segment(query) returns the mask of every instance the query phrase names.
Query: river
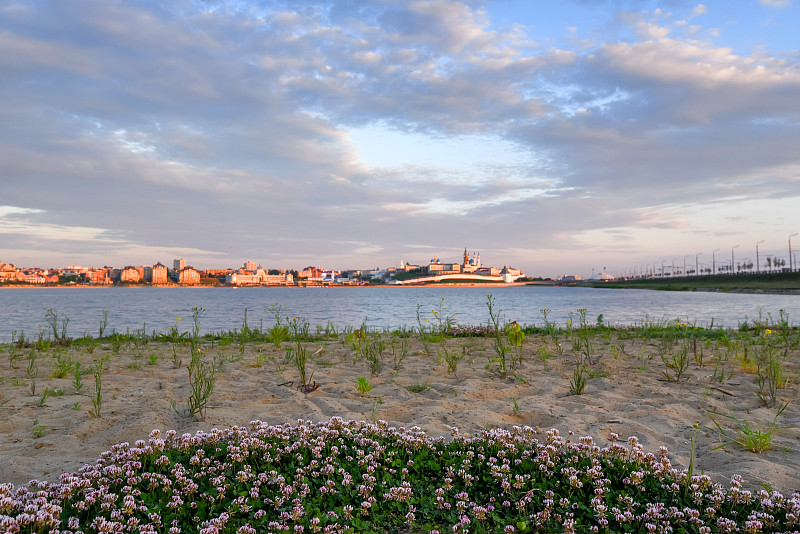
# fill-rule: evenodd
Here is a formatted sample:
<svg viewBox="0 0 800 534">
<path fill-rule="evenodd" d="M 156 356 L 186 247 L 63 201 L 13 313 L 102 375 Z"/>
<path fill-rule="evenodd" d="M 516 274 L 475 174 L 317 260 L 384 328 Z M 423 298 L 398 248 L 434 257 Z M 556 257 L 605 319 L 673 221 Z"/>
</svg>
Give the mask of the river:
<svg viewBox="0 0 800 534">
<path fill-rule="evenodd" d="M 578 308 L 585 308 L 592 322 L 601 314 L 607 324 L 618 326 L 636 324 L 648 319 L 654 321 L 677 319 L 701 326 L 737 327 L 741 322 L 769 314 L 776 319 L 781 308 L 788 313 L 792 324 L 800 317 L 800 295 L 750 294 L 711 292 L 676 292 L 590 288 L 514 286 L 510 287 L 424 287 L 248 288 L 6 288 L 0 289 L 0 342 L 9 342 L 14 331 L 36 338 L 40 328 L 47 330 L 46 310 L 54 310 L 60 322 L 68 317 L 67 336 L 97 335 L 104 310 L 109 310 L 106 333 L 139 330 L 164 332 L 176 323 L 182 331 L 190 330 L 192 310 L 196 306 L 205 309 L 199 321 L 202 332 L 228 331 L 242 326 L 246 309 L 249 327 L 270 327 L 274 321 L 270 306 L 281 305 L 288 315 L 305 317 L 313 326 L 332 323 L 339 329 L 346 325 L 358 326 L 366 319 L 368 325 L 375 328 L 415 327 L 417 323 L 416 310 L 419 302 L 423 316 L 433 320 L 432 309 L 440 310 L 461 324 L 485 324 L 488 320 L 487 295 L 491 294 L 506 320 L 527 324 L 543 324 L 541 309 L 550 308 L 549 319 L 563 325 Z"/>
</svg>

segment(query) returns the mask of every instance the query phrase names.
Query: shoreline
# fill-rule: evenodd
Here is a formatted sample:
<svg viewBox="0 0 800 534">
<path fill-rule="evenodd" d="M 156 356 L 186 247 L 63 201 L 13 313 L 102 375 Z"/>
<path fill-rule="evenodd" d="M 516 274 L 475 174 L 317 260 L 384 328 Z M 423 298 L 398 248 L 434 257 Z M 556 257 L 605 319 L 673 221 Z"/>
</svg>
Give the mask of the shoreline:
<svg viewBox="0 0 800 534">
<path fill-rule="evenodd" d="M 690 288 L 680 289 L 649 287 L 606 287 L 599 285 L 574 285 L 569 287 L 605 289 L 614 290 L 640 290 L 670 292 L 692 292 L 715 293 L 755 294 L 792 295 L 800 295 L 800 289 L 796 289 L 788 288 L 784 289 L 756 288 L 716 288 L 712 287 L 702 288 Z"/>
<path fill-rule="evenodd" d="M 238 286 L 216 285 L 132 285 L 38 285 L 31 284 L 23 285 L 8 285 L 0 284 L 0 289 L 14 288 L 29 289 L 141 289 L 146 288 L 169 289 L 228 289 L 261 288 L 313 288 L 328 289 L 351 288 L 398 288 L 431 287 L 510 287 L 527 286 L 554 287 L 556 284 L 527 282 L 494 283 L 488 282 L 478 282 L 474 283 L 446 283 L 414 284 L 378 284 L 348 285 L 344 284 L 316 285 L 244 285 Z"/>
</svg>

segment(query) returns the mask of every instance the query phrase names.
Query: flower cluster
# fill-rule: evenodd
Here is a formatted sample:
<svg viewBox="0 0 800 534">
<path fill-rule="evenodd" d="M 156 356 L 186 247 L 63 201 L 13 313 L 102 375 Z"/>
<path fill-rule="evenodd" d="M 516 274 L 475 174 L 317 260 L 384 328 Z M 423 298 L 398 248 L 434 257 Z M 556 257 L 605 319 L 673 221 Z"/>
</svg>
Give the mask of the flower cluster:
<svg viewBox="0 0 800 534">
<path fill-rule="evenodd" d="M 529 427 L 488 430 L 471 439 L 454 431 L 452 439 L 428 437 L 416 427 L 408 429 L 333 418 L 329 422 L 274 426 L 255 421 L 249 429 L 240 427 L 189 434 L 153 431 L 148 441 L 118 445 L 75 474 L 63 475 L 58 483 L 32 481 L 29 487 L 0 486 L 0 532 L 87 532 L 250 533 L 335 533 L 372 531 L 457 532 L 785 532 L 800 529 L 800 493 L 787 497 L 777 492 L 744 490 L 739 476 L 733 476 L 729 489 L 713 484 L 707 476 L 691 476 L 672 467 L 664 448 L 657 454 L 645 453 L 634 437 L 623 445 L 614 434 L 609 445 L 601 448 L 588 436 L 573 442 L 552 429 L 543 435 Z"/>
<path fill-rule="evenodd" d="M 452 337 L 488 337 L 495 334 L 495 328 L 490 325 L 464 325 L 459 324 L 455 325 L 450 325 L 445 334 Z"/>
</svg>

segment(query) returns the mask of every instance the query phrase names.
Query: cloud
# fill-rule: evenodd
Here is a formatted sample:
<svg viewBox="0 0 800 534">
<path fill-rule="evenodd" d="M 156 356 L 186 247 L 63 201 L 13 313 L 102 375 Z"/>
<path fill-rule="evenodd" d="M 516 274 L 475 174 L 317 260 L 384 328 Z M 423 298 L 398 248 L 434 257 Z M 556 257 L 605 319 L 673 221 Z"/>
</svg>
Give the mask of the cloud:
<svg viewBox="0 0 800 534">
<path fill-rule="evenodd" d="M 788 7 L 792 5 L 792 0 L 759 0 L 760 4 L 772 7 L 783 8 Z"/>
</svg>

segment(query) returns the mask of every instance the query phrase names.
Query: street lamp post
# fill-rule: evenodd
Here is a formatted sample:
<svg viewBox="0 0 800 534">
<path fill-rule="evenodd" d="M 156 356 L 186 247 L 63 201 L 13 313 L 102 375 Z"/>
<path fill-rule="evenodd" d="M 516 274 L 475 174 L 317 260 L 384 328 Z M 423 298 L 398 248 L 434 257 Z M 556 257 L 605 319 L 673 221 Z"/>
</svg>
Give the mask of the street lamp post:
<svg viewBox="0 0 800 534">
<path fill-rule="evenodd" d="M 672 264 L 671 277 L 675 277 L 675 259 L 678 257 L 673 257 L 672 262 Z"/>
<path fill-rule="evenodd" d="M 721 249 L 716 249 L 712 251 L 712 275 L 715 275 L 716 273 L 715 260 L 715 252 L 719 251 Z"/>
<path fill-rule="evenodd" d="M 756 265 L 757 273 L 760 273 L 759 254 L 759 250 L 758 246 L 759 244 L 764 242 L 766 240 L 761 240 L 756 243 L 756 260 L 757 258 Z"/>
<path fill-rule="evenodd" d="M 682 276 L 686 277 L 687 276 L 686 271 L 686 258 L 690 256 L 691 255 L 685 255 L 683 258 L 683 269 Z"/>
<path fill-rule="evenodd" d="M 699 264 L 698 259 L 701 254 L 702 256 L 702 252 L 696 254 L 696 265 L 695 276 L 699 276 Z"/>
<path fill-rule="evenodd" d="M 665 260 L 662 260 L 661 263 L 661 278 L 664 278 L 665 274 L 664 272 L 664 268 Z"/>
<path fill-rule="evenodd" d="M 737 245 L 733 246 L 731 250 L 731 274 L 734 274 L 734 249 L 740 246 L 738 243 Z"/>
<path fill-rule="evenodd" d="M 789 245 L 789 252 L 790 268 L 790 272 L 794 272 L 794 268 L 796 268 L 796 265 L 793 266 L 792 254 L 791 243 L 791 238 L 798 235 L 798 233 L 792 233 L 794 234 L 790 234 L 788 239 Z"/>
</svg>

